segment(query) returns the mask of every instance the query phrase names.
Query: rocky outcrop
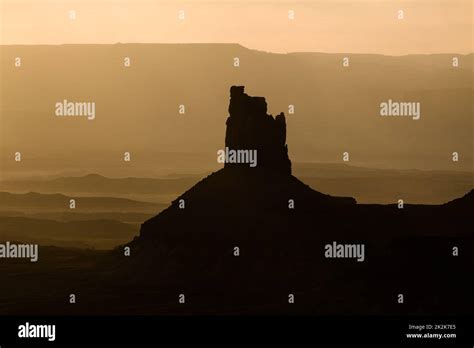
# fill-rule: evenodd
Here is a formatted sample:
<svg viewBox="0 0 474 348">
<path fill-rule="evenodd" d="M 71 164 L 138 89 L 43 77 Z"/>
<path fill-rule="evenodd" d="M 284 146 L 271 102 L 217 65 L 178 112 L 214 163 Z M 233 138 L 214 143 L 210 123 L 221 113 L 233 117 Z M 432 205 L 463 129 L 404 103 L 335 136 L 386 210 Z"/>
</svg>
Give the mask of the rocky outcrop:
<svg viewBox="0 0 474 348">
<path fill-rule="evenodd" d="M 244 86 L 231 86 L 230 93 L 229 116 L 226 123 L 227 127 L 226 131 L 225 144 L 226 148 L 233 150 L 256 150 L 258 159 L 257 167 L 271 169 L 276 172 L 287 174 L 291 174 L 291 162 L 288 157 L 288 149 L 286 143 L 286 125 L 284 113 L 280 113 L 275 119 L 272 115 L 267 114 L 267 104 L 264 97 L 254 97 L 247 95 L 244 91 Z M 224 167 L 243 166 L 240 164 L 226 163 Z"/>
<path fill-rule="evenodd" d="M 464 289 L 464 297 L 453 284 L 461 284 L 467 273 L 473 244 L 471 215 L 473 192 L 444 206 L 423 206 L 411 205 L 399 210 L 396 205 L 358 205 L 352 197 L 334 197 L 314 190 L 290 174 L 291 164 L 287 154 L 285 120 L 283 113 L 275 118 L 267 114 L 266 99 L 245 95 L 244 88 L 233 86 L 231 93 L 225 145 L 232 149 L 255 149 L 259 151 L 258 165 L 254 167 L 238 163 L 228 163 L 221 169 L 209 175 L 175 199 L 169 207 L 142 224 L 139 236 L 129 243 L 130 256 L 125 258 L 123 248 L 117 249 L 111 263 L 113 269 L 107 272 L 122 287 L 115 293 L 133 292 L 131 308 L 155 313 L 251 313 L 262 314 L 271 310 L 280 314 L 291 310 L 297 313 L 346 313 L 350 311 L 399 311 L 399 306 L 393 305 L 393 289 L 401 285 L 410 294 L 421 294 L 411 309 L 439 310 L 441 304 L 448 311 L 472 309 L 465 302 L 473 287 Z M 335 242 L 363 244 L 367 251 L 365 262 L 358 262 L 350 258 L 334 259 L 326 257 L 325 247 Z M 434 271 L 423 278 L 412 272 L 413 266 L 426 263 L 427 258 L 431 262 L 426 271 Z M 285 302 L 288 291 L 295 291 L 299 300 L 290 306 Z M 449 250 L 452 245 L 462 245 L 464 251 L 454 258 Z M 176 294 L 186 294 L 186 307 L 178 303 Z M 428 302 L 425 293 L 437 288 Z M 444 299 L 462 299 L 440 303 L 440 293 Z M 439 270 L 445 271 L 439 283 Z M 100 296 L 101 302 L 108 297 Z"/>
<path fill-rule="evenodd" d="M 321 238 L 321 231 L 332 231 L 330 225 L 358 205 L 353 197 L 335 197 L 314 190 L 299 180 L 291 174 L 291 163 L 288 157 L 286 142 L 286 125 L 283 113 L 274 118 L 267 114 L 267 105 L 264 98 L 247 96 L 242 86 L 232 86 L 225 145 L 232 150 L 258 150 L 258 164 L 254 168 L 245 163 L 225 163 L 224 168 L 209 175 L 174 200 L 170 207 L 142 224 L 139 236 L 128 244 L 133 252 L 132 260 L 127 263 L 133 277 L 152 278 L 154 273 L 173 274 L 182 272 L 181 267 L 189 262 L 185 274 L 201 274 L 190 269 L 206 269 L 212 266 L 220 269 L 221 261 L 212 258 L 222 254 L 208 254 L 208 250 L 222 250 L 236 243 L 257 250 L 265 249 L 266 240 L 290 250 L 289 241 L 301 242 L 301 238 L 294 238 L 296 232 Z M 268 262 L 274 265 L 276 261 L 270 258 Z M 196 263 L 197 258 L 201 264 Z"/>
</svg>

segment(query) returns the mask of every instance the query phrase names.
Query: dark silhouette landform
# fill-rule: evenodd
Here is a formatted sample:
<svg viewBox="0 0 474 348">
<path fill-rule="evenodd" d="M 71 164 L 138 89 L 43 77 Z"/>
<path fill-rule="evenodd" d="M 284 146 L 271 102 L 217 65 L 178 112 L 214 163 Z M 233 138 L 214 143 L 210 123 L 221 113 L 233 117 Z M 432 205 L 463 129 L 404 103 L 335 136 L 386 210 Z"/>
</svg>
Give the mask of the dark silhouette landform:
<svg viewBox="0 0 474 348">
<path fill-rule="evenodd" d="M 174 200 L 169 207 L 141 225 L 140 234 L 130 242 L 109 253 L 88 254 L 84 250 L 70 258 L 77 266 L 77 273 L 53 264 L 53 259 L 65 251 L 44 248 L 43 268 L 55 275 L 37 285 L 38 273 L 29 272 L 21 279 L 29 281 L 31 293 L 28 304 L 12 298 L 23 293 L 7 294 L 16 278 L 6 275 L 7 285 L 1 294 L 0 309 L 6 313 L 173 314 L 260 314 L 283 313 L 326 314 L 456 314 L 472 312 L 474 287 L 467 280 L 471 277 L 473 262 L 473 223 L 474 191 L 443 205 L 413 205 L 406 202 L 388 205 L 358 204 L 352 197 L 336 197 L 315 191 L 292 175 L 286 140 L 286 126 L 284 113 L 274 117 L 267 114 L 266 99 L 247 96 L 243 87 L 232 86 L 224 147 L 231 149 L 257 150 L 257 165 L 253 168 L 247 163 L 226 163 L 223 168 L 206 177 Z M 68 293 L 81 294 L 74 306 L 68 303 Z M 14 300 L 24 305 L 12 307 Z M 54 287 L 54 296 L 47 291 Z"/>
</svg>

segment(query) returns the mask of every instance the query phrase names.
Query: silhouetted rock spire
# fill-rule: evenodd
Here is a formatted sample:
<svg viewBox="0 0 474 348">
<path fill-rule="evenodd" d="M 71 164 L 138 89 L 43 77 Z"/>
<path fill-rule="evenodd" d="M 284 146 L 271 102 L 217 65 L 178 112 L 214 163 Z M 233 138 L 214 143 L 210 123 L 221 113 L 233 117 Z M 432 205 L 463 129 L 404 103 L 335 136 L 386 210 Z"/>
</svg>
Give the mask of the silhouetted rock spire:
<svg viewBox="0 0 474 348">
<path fill-rule="evenodd" d="M 244 86 L 231 86 L 230 93 L 229 116 L 226 122 L 227 127 L 226 131 L 225 146 L 231 150 L 257 150 L 258 162 L 257 167 L 270 168 L 275 171 L 286 174 L 291 174 L 291 162 L 288 156 L 288 151 L 286 143 L 286 126 L 285 117 L 283 112 L 275 117 L 267 114 L 267 105 L 264 97 L 249 97 L 244 91 Z M 225 163 L 225 167 L 235 166 L 240 164 Z"/>
</svg>

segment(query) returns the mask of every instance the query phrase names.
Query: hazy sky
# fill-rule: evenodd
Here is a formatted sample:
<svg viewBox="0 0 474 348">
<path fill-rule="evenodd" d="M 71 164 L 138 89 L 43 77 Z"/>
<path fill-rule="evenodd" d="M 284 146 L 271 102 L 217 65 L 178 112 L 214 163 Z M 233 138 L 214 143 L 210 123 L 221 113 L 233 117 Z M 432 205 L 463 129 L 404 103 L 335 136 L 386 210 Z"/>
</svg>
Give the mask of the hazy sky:
<svg viewBox="0 0 474 348">
<path fill-rule="evenodd" d="M 419 53 L 473 53 L 473 0 L 380 0 L 268 1 L 198 1 L 120 0 L 1 0 L 1 28 L 0 43 L 5 44 L 118 43 L 140 42 L 159 43 L 238 43 L 249 48 L 275 52 L 313 51 L 317 52 L 372 53 L 395 55 Z M 184 21 L 178 18 L 180 10 L 184 10 Z M 289 10 L 294 10 L 294 20 L 289 19 Z M 75 11 L 76 19 L 71 19 L 71 11 Z M 401 9 L 405 19 L 398 19 Z"/>
</svg>

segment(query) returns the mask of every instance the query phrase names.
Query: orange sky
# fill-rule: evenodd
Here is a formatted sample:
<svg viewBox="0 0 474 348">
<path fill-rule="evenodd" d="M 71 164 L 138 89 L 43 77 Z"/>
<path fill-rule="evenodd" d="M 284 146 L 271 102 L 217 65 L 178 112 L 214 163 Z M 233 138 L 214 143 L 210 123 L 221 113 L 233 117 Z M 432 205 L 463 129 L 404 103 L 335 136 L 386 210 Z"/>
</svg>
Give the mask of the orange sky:
<svg viewBox="0 0 474 348">
<path fill-rule="evenodd" d="M 161 43 L 186 43 L 215 42 L 238 43 L 249 48 L 275 52 L 313 51 L 317 52 L 370 53 L 397 55 L 420 53 L 473 53 L 472 26 L 473 0 L 365 0 L 259 1 L 198 1 L 122 0 L 1 0 L 1 44 L 40 44 L 142 42 Z M 178 20 L 179 10 L 185 10 L 185 20 Z M 295 14 L 294 21 L 288 18 L 288 10 L 293 10 Z M 399 10 L 403 10 L 405 19 L 401 20 L 397 18 Z M 75 10 L 76 20 L 70 20 L 70 10 Z"/>
</svg>

